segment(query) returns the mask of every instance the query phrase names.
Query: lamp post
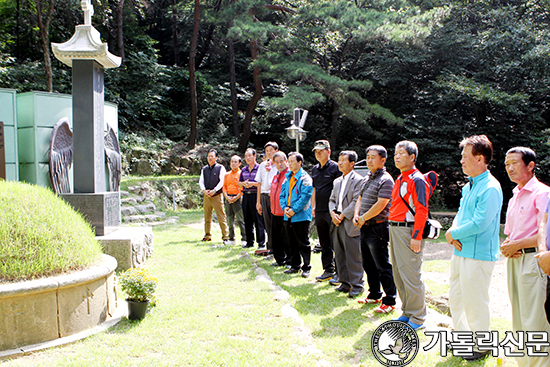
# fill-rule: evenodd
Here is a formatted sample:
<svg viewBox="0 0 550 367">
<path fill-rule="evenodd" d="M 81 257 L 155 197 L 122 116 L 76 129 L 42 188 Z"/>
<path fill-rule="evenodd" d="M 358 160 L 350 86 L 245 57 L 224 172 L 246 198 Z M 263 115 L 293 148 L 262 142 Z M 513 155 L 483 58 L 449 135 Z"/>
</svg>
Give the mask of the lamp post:
<svg viewBox="0 0 550 367">
<path fill-rule="evenodd" d="M 296 152 L 299 152 L 299 142 L 305 140 L 307 136 L 307 131 L 303 130 L 302 126 L 303 127 L 308 114 L 308 110 L 303 110 L 302 116 L 300 118 L 300 113 L 302 110 L 298 108 L 294 108 L 294 118 L 291 122 L 291 126 L 287 129 L 286 127 L 287 135 L 290 139 L 295 139 L 296 143 Z"/>
</svg>

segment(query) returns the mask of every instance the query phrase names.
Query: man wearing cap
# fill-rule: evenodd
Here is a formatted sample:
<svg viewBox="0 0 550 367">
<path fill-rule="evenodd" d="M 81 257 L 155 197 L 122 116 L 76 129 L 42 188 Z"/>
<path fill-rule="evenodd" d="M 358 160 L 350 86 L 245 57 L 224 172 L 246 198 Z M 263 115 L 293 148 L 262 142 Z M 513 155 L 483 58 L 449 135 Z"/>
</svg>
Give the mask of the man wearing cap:
<svg viewBox="0 0 550 367">
<path fill-rule="evenodd" d="M 269 252 L 272 252 L 273 245 L 272 240 L 272 218 L 270 198 L 270 190 L 273 179 L 278 171 L 274 166 L 272 161 L 273 155 L 279 150 L 278 143 L 271 141 L 265 144 L 264 148 L 266 159 L 259 166 L 258 171 L 256 176 L 256 180 L 259 184 L 257 195 L 256 208 L 258 212 L 263 218 L 264 227 L 266 232 L 266 237 L 267 247 L 260 247 L 255 253 L 258 255 L 263 255 Z"/>
<path fill-rule="evenodd" d="M 546 208 L 550 187 L 540 182 L 534 175 L 536 159 L 536 154 L 532 149 L 525 147 L 514 147 L 507 151 L 505 162 L 505 167 L 511 181 L 518 185 L 513 191 L 513 196 L 510 200 L 506 214 L 505 233 L 509 237 L 500 245 L 501 253 L 508 258 L 507 264 L 508 278 L 508 288 L 512 309 L 513 331 L 535 331 L 550 332 L 550 326 L 547 321 L 544 310 L 546 295 L 547 279 L 539 267 L 535 255 L 539 252 L 538 245 L 538 230 Z M 518 366 L 539 367 L 548 366 L 548 357 L 532 356 L 517 357 Z M 546 352 L 548 348 L 543 348 L 541 352 Z"/>
<path fill-rule="evenodd" d="M 203 205 L 205 221 L 204 230 L 205 228 L 205 234 L 202 241 L 211 241 L 212 236 L 211 231 L 211 226 L 213 210 L 215 210 L 218 217 L 218 221 L 222 232 L 222 237 L 224 244 L 229 245 L 229 236 L 227 223 L 223 203 L 222 190 L 226 171 L 223 165 L 217 163 L 218 154 L 216 149 L 210 149 L 207 156 L 208 164 L 202 168 L 199 180 L 199 185 L 203 193 Z"/>
<path fill-rule="evenodd" d="M 324 271 L 322 275 L 316 277 L 316 281 L 321 281 L 330 280 L 334 285 L 337 284 L 337 276 L 335 270 L 334 252 L 330 230 L 332 220 L 330 214 L 328 205 L 333 186 L 334 180 L 342 175 L 338 168 L 338 164 L 330 159 L 331 152 L 330 143 L 326 140 L 319 140 L 315 142 L 313 149 L 316 158 L 319 163 L 314 166 L 312 170 L 313 185 L 314 189 L 312 198 L 313 208 L 313 213 L 318 236 L 321 247 L 321 258 Z"/>
</svg>

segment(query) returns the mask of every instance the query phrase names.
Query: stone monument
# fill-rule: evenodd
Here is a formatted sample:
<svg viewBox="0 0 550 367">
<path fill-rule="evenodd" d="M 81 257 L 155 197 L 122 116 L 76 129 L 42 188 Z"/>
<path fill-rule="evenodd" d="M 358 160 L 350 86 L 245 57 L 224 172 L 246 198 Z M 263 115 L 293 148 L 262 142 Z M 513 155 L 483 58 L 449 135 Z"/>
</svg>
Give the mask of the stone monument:
<svg viewBox="0 0 550 367">
<path fill-rule="evenodd" d="M 141 266 L 153 251 L 153 235 L 151 227 L 120 227 L 120 193 L 116 182 L 111 183 L 111 191 L 106 193 L 105 175 L 104 97 L 104 68 L 114 68 L 120 65 L 122 59 L 109 53 L 106 43 L 102 43 L 98 31 L 90 24 L 93 13 L 93 7 L 90 0 L 82 0 L 81 5 L 84 12 L 84 25 L 77 25 L 75 33 L 71 39 L 65 43 L 51 45 L 57 59 L 72 67 L 73 135 L 73 151 L 74 193 L 61 196 L 77 210 L 85 215 L 94 227 L 98 240 L 101 244 L 104 252 L 116 258 L 118 262 L 117 270 Z M 120 167 L 113 163 L 114 153 L 119 154 L 118 142 L 111 141 L 117 137 L 110 131 L 107 147 L 109 160 L 109 169 L 113 177 L 120 175 Z"/>
<path fill-rule="evenodd" d="M 84 25 L 77 25 L 75 33 L 69 41 L 61 44 L 52 43 L 53 52 L 56 58 L 72 68 L 73 137 L 74 194 L 63 194 L 62 197 L 91 221 L 97 236 L 102 236 L 120 227 L 120 192 L 105 192 L 105 168 L 104 127 L 104 69 L 118 67 L 121 63 L 121 59 L 108 51 L 107 44 L 101 42 L 100 34 L 91 24 L 91 18 L 93 14 L 93 7 L 90 0 L 82 0 L 81 4 L 84 14 Z"/>
</svg>

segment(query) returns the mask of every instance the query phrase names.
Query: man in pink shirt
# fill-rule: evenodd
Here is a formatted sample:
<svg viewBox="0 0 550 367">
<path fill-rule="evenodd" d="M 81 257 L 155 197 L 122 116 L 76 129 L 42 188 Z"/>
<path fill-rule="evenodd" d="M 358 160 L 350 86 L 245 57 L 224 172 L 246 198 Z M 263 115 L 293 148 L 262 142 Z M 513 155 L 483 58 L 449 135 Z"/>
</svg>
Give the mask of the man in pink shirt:
<svg viewBox="0 0 550 367">
<path fill-rule="evenodd" d="M 532 149 L 524 147 L 514 147 L 507 152 L 505 161 L 506 169 L 510 179 L 518 185 L 513 191 L 513 197 L 510 199 L 506 216 L 505 233 L 509 237 L 501 244 L 501 253 L 508 258 L 508 288 L 512 307 L 513 327 L 514 331 L 539 331 L 550 332 L 550 327 L 545 316 L 544 306 L 546 295 L 547 278 L 539 267 L 535 255 L 539 252 L 538 245 L 538 232 L 540 224 L 545 212 L 550 187 L 538 181 L 534 174 L 536 159 L 535 153 Z M 518 366 L 540 367 L 549 365 L 547 357 L 526 356 L 517 358 Z"/>
</svg>

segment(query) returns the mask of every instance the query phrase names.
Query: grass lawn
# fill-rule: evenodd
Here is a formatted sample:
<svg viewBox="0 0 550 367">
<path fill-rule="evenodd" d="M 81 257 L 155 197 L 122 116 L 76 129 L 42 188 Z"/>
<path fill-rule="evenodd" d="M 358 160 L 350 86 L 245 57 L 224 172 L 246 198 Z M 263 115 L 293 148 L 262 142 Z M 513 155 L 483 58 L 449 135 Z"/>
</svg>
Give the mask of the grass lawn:
<svg viewBox="0 0 550 367">
<path fill-rule="evenodd" d="M 400 314 L 382 316 L 373 313 L 374 306 L 361 305 L 336 291 L 326 283 L 316 283 L 314 277 L 322 272 L 320 254 L 314 254 L 312 258 L 312 275 L 308 280 L 296 275 L 284 275 L 281 268 L 274 268 L 263 258 L 243 256 L 243 250 L 238 246 L 224 248 L 220 242 L 200 243 L 203 233 L 202 226 L 197 224 L 179 224 L 154 229 L 155 251 L 146 266 L 158 280 L 157 304 L 142 322 L 130 322 L 125 319 L 104 333 L 97 334 L 75 343 L 43 351 L 2 363 L 1 366 L 249 366 L 381 366 L 373 357 L 370 347 L 371 335 L 379 324 Z M 496 359 L 490 358 L 482 362 L 466 362 L 458 357 L 439 357 L 439 351 L 435 348 L 427 352 L 421 350 L 410 366 L 496 366 Z M 288 292 L 290 298 L 285 301 L 274 300 L 274 294 L 270 283 L 256 279 L 256 266 L 265 269 L 276 284 Z M 509 322 L 505 320 L 494 320 L 494 330 L 509 330 Z M 287 316 L 288 303 L 294 307 L 303 321 Z M 119 293 L 119 307 L 126 307 L 123 295 Z M 191 211 L 189 218 L 197 219 L 201 211 Z M 421 343 L 426 344 L 430 339 L 419 332 Z M 445 264 L 433 264 L 433 269 L 441 269 Z M 516 366 L 510 357 L 505 366 Z M 216 240 L 221 237 L 219 231 L 213 235 Z"/>
</svg>

